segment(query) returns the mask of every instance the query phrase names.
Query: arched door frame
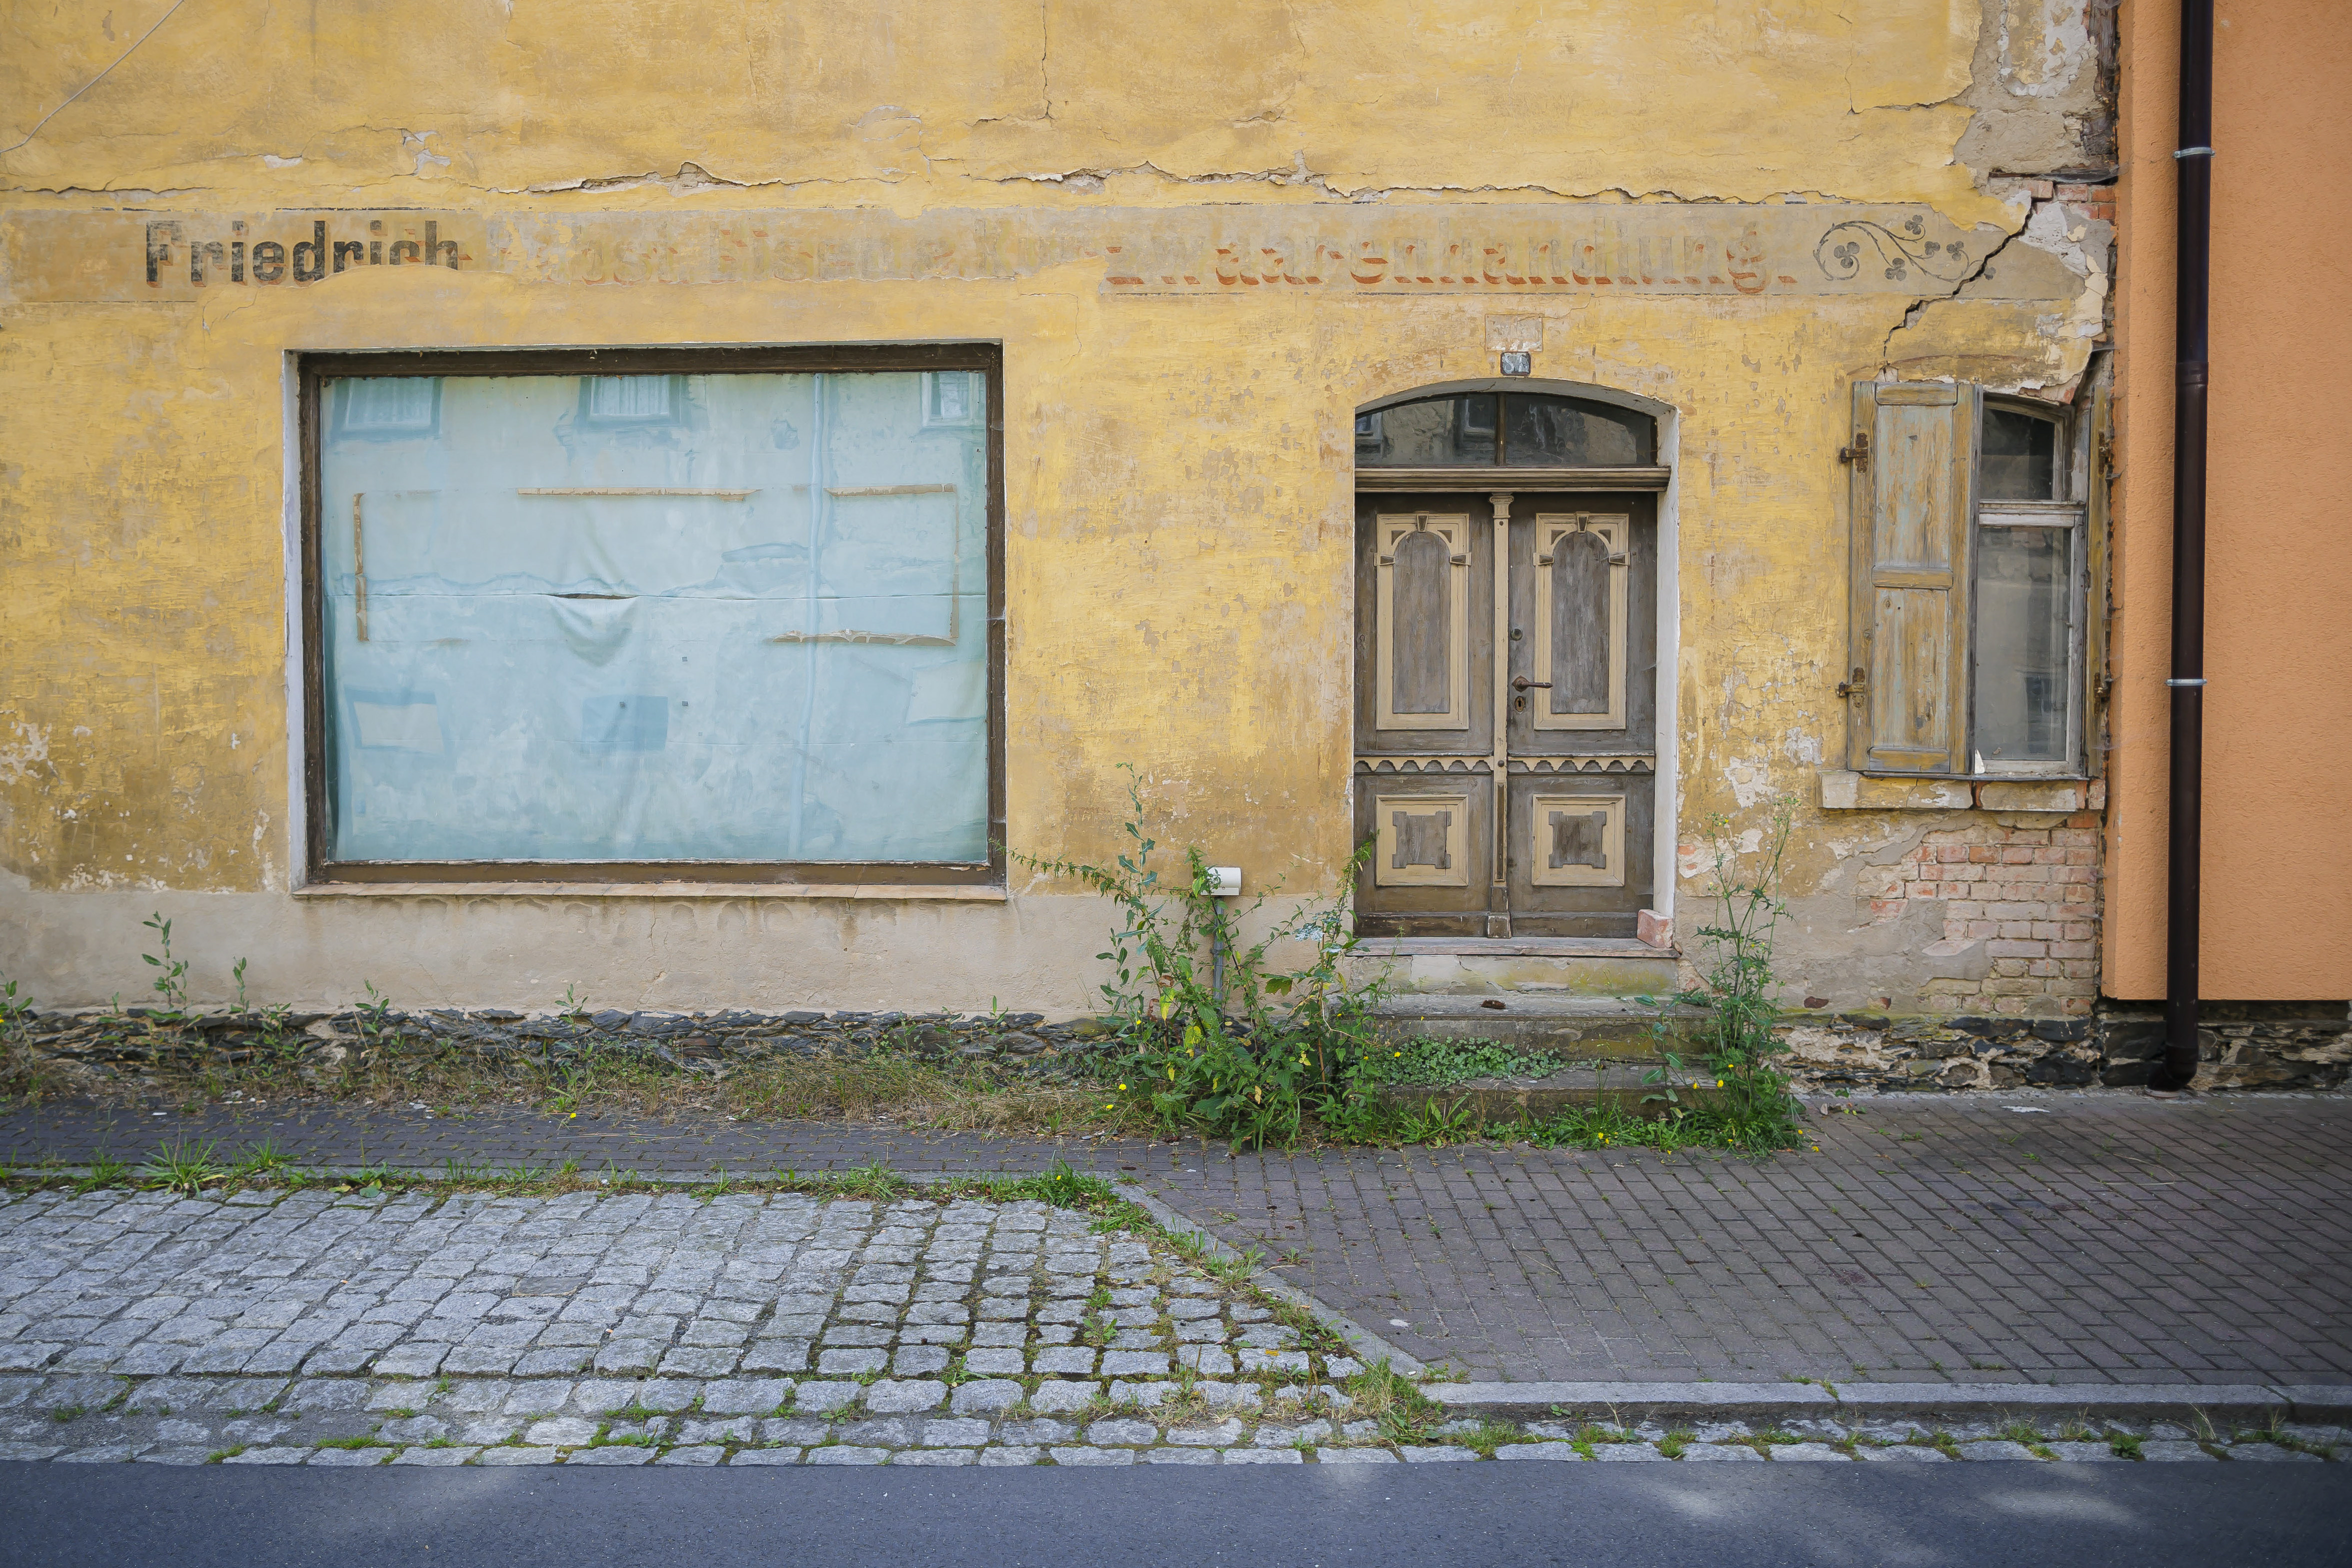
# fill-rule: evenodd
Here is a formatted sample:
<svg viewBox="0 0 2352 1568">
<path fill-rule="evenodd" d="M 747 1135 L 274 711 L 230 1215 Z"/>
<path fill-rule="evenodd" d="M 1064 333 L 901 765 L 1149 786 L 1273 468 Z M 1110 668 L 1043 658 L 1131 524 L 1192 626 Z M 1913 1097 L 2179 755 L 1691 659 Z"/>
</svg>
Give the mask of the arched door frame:
<svg viewBox="0 0 2352 1568">
<path fill-rule="evenodd" d="M 1655 676 L 1656 750 L 1653 856 L 1653 909 L 1661 921 L 1673 921 L 1678 874 L 1679 755 L 1678 672 L 1680 636 L 1679 548 L 1679 410 L 1667 402 L 1611 386 L 1557 378 L 1487 376 L 1418 384 L 1377 394 L 1357 404 L 1352 416 L 1360 416 L 1428 398 L 1465 394 L 1514 392 L 1583 399 L 1642 413 L 1655 420 L 1655 464 L 1660 479 L 1640 488 L 1655 489 L 1658 550 L 1655 587 L 1656 666 Z M 1564 470 L 1517 469 L 1493 466 L 1464 466 L 1447 487 L 1486 492 L 1523 488 L 1561 488 Z M 1358 469 L 1354 492 L 1379 488 L 1379 469 Z M 1622 477 L 1605 482 L 1622 487 Z"/>
</svg>

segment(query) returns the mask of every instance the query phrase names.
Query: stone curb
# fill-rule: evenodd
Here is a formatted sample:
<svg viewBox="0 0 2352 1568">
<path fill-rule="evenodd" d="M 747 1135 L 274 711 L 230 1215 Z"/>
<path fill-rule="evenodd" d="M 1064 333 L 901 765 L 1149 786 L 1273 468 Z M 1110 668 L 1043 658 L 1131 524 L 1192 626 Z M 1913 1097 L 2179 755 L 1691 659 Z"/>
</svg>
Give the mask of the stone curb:
<svg viewBox="0 0 2352 1568">
<path fill-rule="evenodd" d="M 1309 1313 L 1346 1341 L 1360 1362 L 1386 1359 L 1393 1372 L 1416 1379 L 1426 1376 L 1427 1366 L 1352 1320 L 1276 1277 L 1262 1266 L 1251 1271 L 1251 1281 L 1265 1293 Z M 1198 1237 L 1208 1256 L 1227 1263 L 1242 1261 L 1243 1255 L 1134 1183 L 1115 1180 L 1110 1183 L 1115 1194 L 1142 1209 L 1169 1234 Z"/>
<path fill-rule="evenodd" d="M 1502 1383 L 1430 1384 L 1423 1391 L 1440 1405 L 1463 1414 L 1527 1419 L 1563 1413 L 1607 1416 L 1621 1425 L 1631 1420 L 1717 1419 L 1960 1417 L 2066 1412 L 2121 1418 L 2267 1420 L 2274 1415 L 2313 1424 L 2341 1424 L 2352 1415 L 2352 1386 L 2239 1384 L 1845 1384 Z"/>
</svg>

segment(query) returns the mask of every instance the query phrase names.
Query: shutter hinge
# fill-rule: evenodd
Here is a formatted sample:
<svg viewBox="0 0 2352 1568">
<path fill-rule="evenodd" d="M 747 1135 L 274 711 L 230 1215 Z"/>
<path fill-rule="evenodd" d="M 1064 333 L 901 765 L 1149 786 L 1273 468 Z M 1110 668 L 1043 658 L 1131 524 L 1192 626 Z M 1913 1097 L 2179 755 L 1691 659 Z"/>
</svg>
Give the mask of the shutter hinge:
<svg viewBox="0 0 2352 1568">
<path fill-rule="evenodd" d="M 1838 455 L 1839 463 L 1851 465 L 1861 470 L 1867 471 L 1870 464 L 1870 438 L 1867 431 L 1856 432 L 1852 446 L 1840 448 Z"/>
<path fill-rule="evenodd" d="M 1842 698 L 1858 697 L 1867 691 L 1865 670 L 1861 667 L 1855 667 L 1849 680 L 1840 682 L 1836 689 L 1836 694 Z"/>
</svg>

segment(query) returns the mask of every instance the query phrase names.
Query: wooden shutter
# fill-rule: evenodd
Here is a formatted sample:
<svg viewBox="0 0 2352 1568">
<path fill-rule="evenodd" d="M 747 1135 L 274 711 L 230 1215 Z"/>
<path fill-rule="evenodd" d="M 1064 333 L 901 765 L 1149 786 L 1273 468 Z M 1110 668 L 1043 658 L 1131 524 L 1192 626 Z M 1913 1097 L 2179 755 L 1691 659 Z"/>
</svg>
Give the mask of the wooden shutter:
<svg viewBox="0 0 2352 1568">
<path fill-rule="evenodd" d="M 1876 772 L 1945 773 L 1970 772 L 1966 729 L 1971 523 L 1979 392 L 1972 384 L 1863 384 L 1854 386 L 1851 465 L 1852 572 L 1849 766 Z"/>
</svg>

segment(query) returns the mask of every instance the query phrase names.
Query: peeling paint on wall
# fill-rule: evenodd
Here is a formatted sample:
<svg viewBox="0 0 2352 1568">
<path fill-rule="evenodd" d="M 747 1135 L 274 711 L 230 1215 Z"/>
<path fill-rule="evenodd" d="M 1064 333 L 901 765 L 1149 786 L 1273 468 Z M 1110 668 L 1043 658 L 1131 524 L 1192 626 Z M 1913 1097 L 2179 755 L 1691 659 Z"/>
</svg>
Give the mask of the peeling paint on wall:
<svg viewBox="0 0 2352 1568">
<path fill-rule="evenodd" d="M 294 893 L 284 566 L 289 353 L 433 347 L 983 341 L 1003 344 L 1008 835 L 1024 851 L 1095 858 L 1116 851 L 1130 762 L 1163 814 L 1161 841 L 1196 840 L 1261 884 L 1318 890 L 1349 853 L 1354 409 L 1372 399 L 1496 374 L 1487 319 L 1507 310 L 1544 379 L 1643 396 L 1674 411 L 1681 821 L 1675 883 L 1701 882 L 1694 824 L 1720 811 L 1752 856 L 1759 815 L 1843 751 L 1845 475 L 1837 464 L 1853 379 L 1957 377 L 2063 397 L 2105 328 L 2108 229 L 2030 184 L 2097 159 L 2105 14 L 2094 0 L 1943 0 L 1762 10 L 1640 0 L 1441 14 L 1400 4 L 1176 11 L 1141 30 L 1078 5 L 786 9 L 696 0 L 659 29 L 608 0 L 453 13 L 427 37 L 397 14 L 175 7 L 140 36 L 73 2 L 14 18 L 0 81 L 0 375 L 13 415 L 1 478 L 0 944 L 35 955 L 49 999 L 103 999 L 129 947 L 114 926 L 146 892 L 194 899 L 254 953 L 263 995 L 325 996 L 351 952 L 400 963 L 407 998 L 502 999 L 473 952 L 558 952 L 615 994 L 741 996 L 790 952 L 797 995 L 934 1005 L 1087 1005 L 1097 910 L 1065 885 L 1016 876 L 1007 902 L 916 908 L 808 900 L 613 909 L 551 896 L 307 901 Z M 1804 805 L 1792 864 L 1826 964 L 1853 956 L 1886 994 L 1916 994 L 1927 972 L 1839 879 L 1902 835 L 1826 821 Z M 406 950 L 371 945 L 392 911 L 415 935 Z M 532 1001 L 563 986 L 534 960 Z"/>
</svg>

